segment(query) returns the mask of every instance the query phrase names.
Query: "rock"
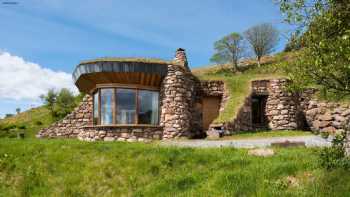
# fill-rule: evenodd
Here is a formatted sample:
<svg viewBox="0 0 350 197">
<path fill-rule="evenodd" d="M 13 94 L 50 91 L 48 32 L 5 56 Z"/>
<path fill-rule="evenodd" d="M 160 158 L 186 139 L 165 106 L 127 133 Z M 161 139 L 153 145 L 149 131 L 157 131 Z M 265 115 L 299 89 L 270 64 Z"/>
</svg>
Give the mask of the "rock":
<svg viewBox="0 0 350 197">
<path fill-rule="evenodd" d="M 115 138 L 113 137 L 105 137 L 103 140 L 108 142 L 115 141 Z"/>
<path fill-rule="evenodd" d="M 318 112 L 319 111 L 318 108 L 313 108 L 315 109 L 308 110 L 306 113 L 307 116 L 311 116 L 313 119 L 315 116 Z"/>
<path fill-rule="evenodd" d="M 252 149 L 248 151 L 248 155 L 263 157 L 273 156 L 275 154 L 273 149 L 265 148 L 260 148 L 258 149 Z"/>
<path fill-rule="evenodd" d="M 341 115 L 343 116 L 347 116 L 350 115 L 350 109 L 345 110 Z"/>
<path fill-rule="evenodd" d="M 326 127 L 322 129 L 321 128 L 321 132 L 323 132 L 334 133 L 336 130 L 337 129 L 332 126 L 328 126 L 330 127 Z"/>
<path fill-rule="evenodd" d="M 299 182 L 297 178 L 293 176 L 287 176 L 286 181 L 287 179 L 288 185 L 289 185 L 293 187 L 298 187 L 299 186 Z"/>
<path fill-rule="evenodd" d="M 318 120 L 316 120 L 312 122 L 312 125 L 317 131 L 320 127 L 320 121 Z"/>
<path fill-rule="evenodd" d="M 333 120 L 333 118 L 330 114 L 327 114 L 319 116 L 319 120 L 328 121 Z"/>
<path fill-rule="evenodd" d="M 220 131 L 218 130 L 213 129 L 209 129 L 206 133 L 207 133 L 207 139 L 217 139 L 221 137 Z"/>
<path fill-rule="evenodd" d="M 336 115 L 334 118 L 336 121 L 341 122 L 345 121 L 345 117 L 340 115 Z"/>
<path fill-rule="evenodd" d="M 323 128 L 328 126 L 332 124 L 331 123 L 330 121 L 320 121 L 319 124 L 319 128 Z"/>
</svg>

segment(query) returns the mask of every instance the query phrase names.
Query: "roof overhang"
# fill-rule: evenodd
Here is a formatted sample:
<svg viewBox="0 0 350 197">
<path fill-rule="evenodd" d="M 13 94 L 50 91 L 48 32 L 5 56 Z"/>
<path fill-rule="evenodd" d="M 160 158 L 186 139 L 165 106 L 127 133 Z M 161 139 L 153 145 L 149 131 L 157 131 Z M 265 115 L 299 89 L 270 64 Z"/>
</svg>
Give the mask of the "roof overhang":
<svg viewBox="0 0 350 197">
<path fill-rule="evenodd" d="M 144 60 L 142 61 L 138 59 L 114 59 L 110 60 L 97 60 L 80 63 L 73 72 L 73 79 L 76 85 L 81 92 L 87 93 L 91 93 L 96 87 L 96 85 L 105 84 L 135 84 L 145 86 L 160 87 L 160 84 L 163 78 L 167 73 L 167 67 L 171 62 Z"/>
</svg>

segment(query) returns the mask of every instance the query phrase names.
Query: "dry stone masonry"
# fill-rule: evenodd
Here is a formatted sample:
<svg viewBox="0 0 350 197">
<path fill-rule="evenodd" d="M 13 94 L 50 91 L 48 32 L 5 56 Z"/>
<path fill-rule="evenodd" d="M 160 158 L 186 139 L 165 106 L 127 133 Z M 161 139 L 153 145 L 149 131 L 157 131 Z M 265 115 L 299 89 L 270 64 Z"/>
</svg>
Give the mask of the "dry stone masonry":
<svg viewBox="0 0 350 197">
<path fill-rule="evenodd" d="M 174 63 L 167 66 L 167 73 L 162 81 L 160 89 L 160 122 L 159 126 L 132 125 L 128 126 L 120 126 L 116 125 L 106 126 L 93 125 L 92 115 L 93 107 L 93 100 L 91 96 L 87 95 L 76 109 L 70 114 L 62 120 L 54 124 L 48 128 L 43 129 L 38 133 L 37 137 L 42 138 L 76 138 L 86 141 L 146 141 L 150 139 L 154 139 L 158 140 L 165 139 L 170 139 L 182 137 L 192 138 L 195 137 L 205 137 L 205 133 L 202 126 L 202 98 L 206 96 L 213 96 L 222 97 L 221 110 L 223 110 L 224 104 L 228 98 L 222 81 L 201 81 L 194 76 L 189 69 L 185 52 L 183 49 L 178 49 L 176 53 Z"/>
<path fill-rule="evenodd" d="M 221 98 L 220 113 L 224 110 L 228 99 L 236 95 L 230 95 L 223 81 L 201 81 L 192 74 L 189 68 L 186 55 L 184 49 L 178 49 L 175 56 L 174 63 L 167 65 L 167 71 L 160 85 L 160 122 L 159 126 L 132 125 L 128 126 L 116 125 L 106 126 L 92 125 L 93 98 L 89 95 L 85 96 L 80 105 L 70 114 L 62 120 L 55 123 L 48 128 L 42 129 L 36 137 L 57 138 L 76 138 L 87 141 L 147 141 L 151 139 L 172 139 L 182 137 L 191 138 L 206 137 L 206 134 L 218 136 L 222 134 L 229 135 L 237 132 L 266 129 L 273 130 L 284 130 L 309 129 L 315 132 L 341 133 L 349 129 L 350 113 L 350 105 L 321 101 L 314 98 L 315 89 L 309 89 L 299 93 L 290 93 L 285 89 L 289 81 L 285 79 L 273 79 L 252 81 L 249 95 L 245 99 L 243 104 L 239 109 L 237 115 L 230 120 L 221 124 L 211 124 L 207 133 L 204 129 L 203 122 L 203 99 L 207 97 Z M 350 152 L 350 143 L 346 146 Z"/>
</svg>

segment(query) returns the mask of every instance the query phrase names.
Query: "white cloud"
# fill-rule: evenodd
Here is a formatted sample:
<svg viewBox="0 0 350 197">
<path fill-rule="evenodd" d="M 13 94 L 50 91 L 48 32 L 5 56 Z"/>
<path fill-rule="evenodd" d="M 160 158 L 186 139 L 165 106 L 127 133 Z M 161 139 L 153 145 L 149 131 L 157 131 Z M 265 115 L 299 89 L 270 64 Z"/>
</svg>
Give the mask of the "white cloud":
<svg viewBox="0 0 350 197">
<path fill-rule="evenodd" d="M 48 68 L 44 68 L 37 64 L 25 61 L 22 57 L 14 56 L 7 52 L 0 52 L 0 99 L 24 100 L 28 100 L 37 101 L 40 95 L 45 94 L 50 89 L 54 89 L 58 90 L 62 88 L 67 88 L 77 94 L 77 90 L 74 85 L 73 80 L 71 74 L 63 72 L 58 71 L 54 71 Z"/>
</svg>

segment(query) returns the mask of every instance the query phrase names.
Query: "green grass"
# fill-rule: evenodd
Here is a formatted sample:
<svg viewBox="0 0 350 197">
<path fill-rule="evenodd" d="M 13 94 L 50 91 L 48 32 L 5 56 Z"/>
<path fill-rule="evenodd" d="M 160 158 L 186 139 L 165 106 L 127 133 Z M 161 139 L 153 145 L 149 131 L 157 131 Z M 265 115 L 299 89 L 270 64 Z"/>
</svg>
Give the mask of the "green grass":
<svg viewBox="0 0 350 197">
<path fill-rule="evenodd" d="M 231 72 L 227 67 L 227 66 L 222 69 L 217 66 L 202 69 L 197 69 L 193 71 L 200 79 L 205 80 L 223 80 L 227 88 L 230 98 L 227 102 L 225 108 L 214 121 L 214 123 L 223 123 L 234 119 L 236 116 L 240 108 L 244 103 L 246 97 L 250 94 L 251 90 L 251 81 L 261 79 L 267 79 L 282 78 L 286 75 L 282 72 L 281 65 L 285 62 L 286 54 L 281 54 L 275 56 L 272 61 L 271 59 L 260 67 L 258 67 L 255 65 L 249 65 L 250 69 L 237 74 Z"/>
<path fill-rule="evenodd" d="M 310 132 L 305 131 L 287 130 L 283 130 L 279 131 L 251 131 L 234 134 L 230 136 L 226 136 L 221 139 L 225 140 L 244 139 L 256 139 L 260 138 L 277 137 L 289 137 L 302 136 L 306 136 L 315 135 Z"/>
<path fill-rule="evenodd" d="M 227 148 L 203 149 L 160 147 L 153 144 L 125 143 L 90 143 L 73 140 L 30 140 L 0 139 L 0 196 L 153 196 L 271 196 L 345 196 L 350 193 L 350 176 L 344 176 L 350 172 L 340 170 L 326 171 L 320 168 L 317 162 L 316 149 L 297 148 L 285 149 L 275 149 L 277 155 L 266 158 L 248 156 L 247 150 Z M 292 176 L 298 183 L 293 185 L 287 181 Z"/>
<path fill-rule="evenodd" d="M 48 109 L 44 107 L 37 107 L 39 108 L 34 108 L 24 112 L 12 117 L 0 120 L 0 136 L 6 131 L 1 130 L 1 128 L 5 128 L 12 125 L 21 126 L 25 126 L 25 129 L 23 129 L 24 133 L 25 133 L 25 137 L 31 138 L 35 137 L 36 133 L 42 128 L 48 127 L 50 125 L 55 121 L 52 118 Z M 12 131 L 15 132 L 17 131 Z"/>
</svg>

